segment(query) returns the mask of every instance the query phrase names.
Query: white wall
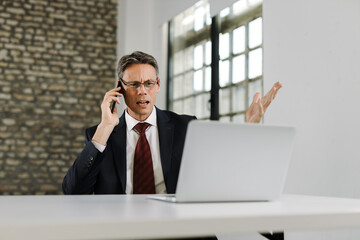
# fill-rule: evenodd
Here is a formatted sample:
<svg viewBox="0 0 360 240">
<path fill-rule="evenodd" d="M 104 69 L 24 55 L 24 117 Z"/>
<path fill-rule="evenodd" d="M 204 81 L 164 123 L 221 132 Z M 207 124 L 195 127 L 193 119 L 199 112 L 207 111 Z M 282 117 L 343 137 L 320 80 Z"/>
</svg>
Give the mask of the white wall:
<svg viewBox="0 0 360 240">
<path fill-rule="evenodd" d="M 269 89 L 273 82 L 278 80 L 284 83 L 284 87 L 268 113 L 264 122 L 271 123 L 293 125 L 297 126 L 297 141 L 286 187 L 285 192 L 360 198 L 360 157 L 359 153 L 360 141 L 360 111 L 358 107 L 359 101 L 360 77 L 360 0 L 292 0 L 272 0 L 264 2 L 263 14 L 264 18 L 264 69 L 265 89 Z"/>
<path fill-rule="evenodd" d="M 297 139 L 294 154 L 285 189 L 286 193 L 295 193 L 356 198 L 360 198 L 360 125 L 359 93 L 360 85 L 360 1 L 356 0 L 273 0 L 264 2 L 263 12 L 264 22 L 264 83 L 265 89 L 269 89 L 274 81 L 280 80 L 284 85 L 276 100 L 266 116 L 265 123 L 293 125 L 297 127 Z M 302 232 L 288 232 L 286 239 L 360 239 L 360 231 L 340 230 L 330 230 L 326 231 Z"/>
</svg>

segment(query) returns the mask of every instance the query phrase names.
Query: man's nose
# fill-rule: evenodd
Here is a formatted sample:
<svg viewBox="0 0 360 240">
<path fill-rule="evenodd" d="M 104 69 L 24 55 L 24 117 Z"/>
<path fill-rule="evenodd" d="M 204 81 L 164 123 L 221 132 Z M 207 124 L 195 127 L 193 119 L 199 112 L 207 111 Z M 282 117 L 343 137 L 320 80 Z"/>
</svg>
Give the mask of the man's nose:
<svg viewBox="0 0 360 240">
<path fill-rule="evenodd" d="M 138 90 L 138 93 L 142 95 L 145 94 L 147 94 L 147 89 L 146 89 L 144 84 L 140 84 L 140 85 L 137 90 Z"/>
</svg>

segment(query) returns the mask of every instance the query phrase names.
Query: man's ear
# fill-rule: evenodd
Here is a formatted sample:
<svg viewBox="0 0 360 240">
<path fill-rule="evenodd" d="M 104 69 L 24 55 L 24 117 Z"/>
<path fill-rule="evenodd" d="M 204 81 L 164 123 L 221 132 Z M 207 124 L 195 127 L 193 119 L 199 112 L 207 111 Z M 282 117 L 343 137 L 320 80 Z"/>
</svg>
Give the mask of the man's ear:
<svg viewBox="0 0 360 240">
<path fill-rule="evenodd" d="M 157 92 L 161 91 L 160 90 L 160 78 L 159 77 L 157 78 L 158 84 Z"/>
</svg>

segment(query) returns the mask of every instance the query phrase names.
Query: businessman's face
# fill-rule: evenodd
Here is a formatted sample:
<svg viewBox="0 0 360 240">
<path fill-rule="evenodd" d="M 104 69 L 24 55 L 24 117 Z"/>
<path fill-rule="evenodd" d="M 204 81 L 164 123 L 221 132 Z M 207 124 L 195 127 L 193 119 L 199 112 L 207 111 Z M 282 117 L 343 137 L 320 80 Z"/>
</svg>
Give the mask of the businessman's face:
<svg viewBox="0 0 360 240">
<path fill-rule="evenodd" d="M 126 68 L 126 70 L 124 71 L 122 79 L 128 86 L 124 86 L 125 93 L 124 96 L 127 107 L 128 106 L 127 110 L 130 116 L 140 121 L 146 120 L 151 113 L 156 100 L 157 95 L 160 90 L 160 78 L 156 79 L 156 72 L 153 66 L 149 64 L 133 64 Z M 129 86 L 135 82 L 140 83 L 148 82 L 145 84 L 141 84 L 138 88 Z M 151 83 L 156 83 L 152 86 Z"/>
</svg>

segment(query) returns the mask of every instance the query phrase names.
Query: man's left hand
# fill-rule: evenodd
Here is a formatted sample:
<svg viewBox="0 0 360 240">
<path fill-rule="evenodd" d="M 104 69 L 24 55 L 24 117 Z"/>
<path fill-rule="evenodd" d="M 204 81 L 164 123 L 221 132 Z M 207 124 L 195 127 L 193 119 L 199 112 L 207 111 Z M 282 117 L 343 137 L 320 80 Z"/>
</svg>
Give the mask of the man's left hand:
<svg viewBox="0 0 360 240">
<path fill-rule="evenodd" d="M 251 104 L 246 113 L 246 122 L 251 123 L 259 123 L 261 120 L 266 111 L 266 110 L 276 96 L 276 95 L 278 91 L 282 86 L 281 82 L 276 82 L 273 86 L 267 93 L 263 98 L 260 93 L 256 93 L 254 96 L 252 104 Z"/>
</svg>

